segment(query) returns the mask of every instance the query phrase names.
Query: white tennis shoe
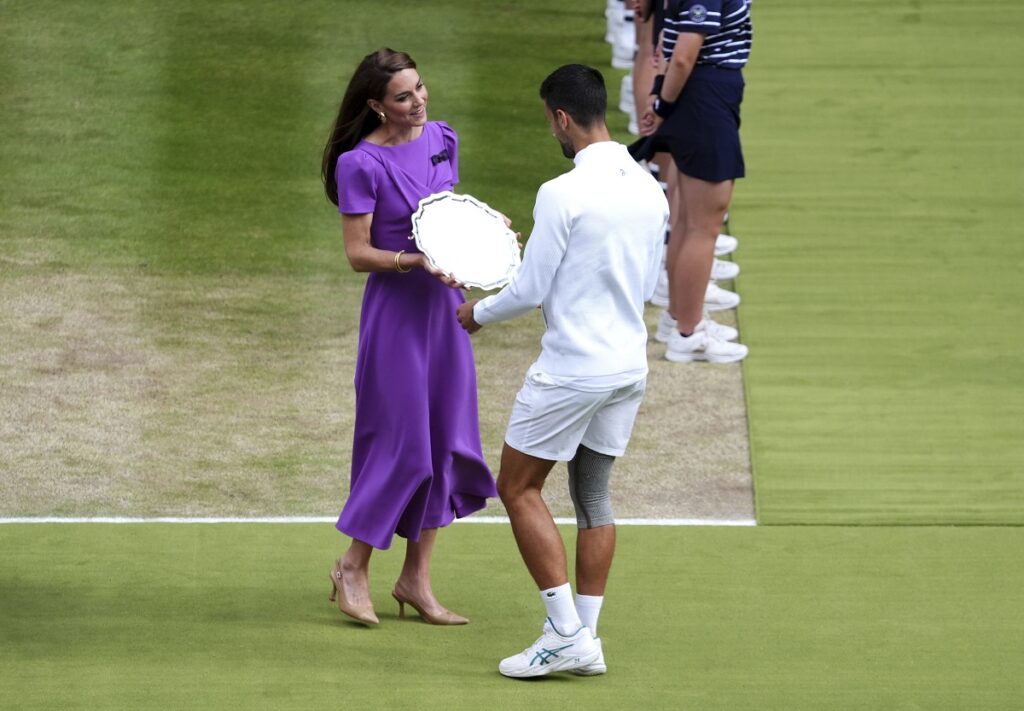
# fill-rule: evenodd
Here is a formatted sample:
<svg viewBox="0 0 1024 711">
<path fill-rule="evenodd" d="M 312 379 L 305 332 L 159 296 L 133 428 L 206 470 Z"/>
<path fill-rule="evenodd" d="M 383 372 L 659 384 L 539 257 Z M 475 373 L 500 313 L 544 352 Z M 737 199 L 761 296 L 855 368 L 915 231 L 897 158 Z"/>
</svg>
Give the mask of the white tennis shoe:
<svg viewBox="0 0 1024 711">
<path fill-rule="evenodd" d="M 593 639 L 599 648 L 599 656 L 595 661 L 585 666 L 571 670 L 573 674 L 584 676 L 593 676 L 607 673 L 607 666 L 604 657 L 602 640 L 598 638 Z"/>
<path fill-rule="evenodd" d="M 673 362 L 689 362 L 702 361 L 721 364 L 736 362 L 746 358 L 749 349 L 744 345 L 721 340 L 713 337 L 705 330 L 696 330 L 690 337 L 684 337 L 677 332 L 672 334 L 669 339 L 665 355 L 666 359 Z"/>
<path fill-rule="evenodd" d="M 695 330 L 706 330 L 711 336 L 724 341 L 735 341 L 739 335 L 737 329 L 714 321 L 706 314 Z M 678 333 L 678 322 L 665 311 L 659 318 L 655 335 L 655 340 L 661 343 L 667 343 L 673 333 Z"/>
<path fill-rule="evenodd" d="M 740 295 L 717 286 L 713 281 L 709 281 L 705 294 L 704 309 L 707 311 L 715 311 L 726 310 L 734 308 L 741 302 Z"/>
<path fill-rule="evenodd" d="M 740 272 L 740 267 L 736 262 L 720 260 L 716 258 L 713 261 L 711 272 L 711 280 L 731 280 L 736 278 Z"/>
<path fill-rule="evenodd" d="M 705 294 L 704 307 L 705 311 L 719 311 L 734 308 L 739 304 L 741 299 L 738 294 L 719 287 L 713 281 L 709 281 Z M 650 300 L 650 304 L 663 308 L 667 308 L 669 304 L 669 284 L 667 271 L 663 268 L 657 280 L 655 291 Z"/>
<path fill-rule="evenodd" d="M 565 636 L 556 631 L 549 617 L 543 625 L 543 633 L 533 644 L 522 652 L 502 660 L 499 665 L 499 672 L 506 677 L 523 678 L 537 677 L 560 671 L 571 671 L 587 667 L 602 658 L 602 650 L 587 626 L 583 625 L 571 635 Z"/>
<path fill-rule="evenodd" d="M 718 257 L 725 256 L 735 251 L 738 247 L 738 240 L 736 237 L 722 233 L 717 236 L 714 253 Z"/>
</svg>

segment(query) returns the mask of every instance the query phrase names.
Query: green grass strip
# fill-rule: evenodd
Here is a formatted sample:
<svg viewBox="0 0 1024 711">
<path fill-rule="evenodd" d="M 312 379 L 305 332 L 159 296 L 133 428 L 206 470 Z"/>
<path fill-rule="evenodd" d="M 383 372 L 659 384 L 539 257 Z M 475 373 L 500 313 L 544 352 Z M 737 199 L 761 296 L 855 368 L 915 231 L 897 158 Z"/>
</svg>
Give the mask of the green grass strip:
<svg viewBox="0 0 1024 711">
<path fill-rule="evenodd" d="M 1024 110 L 1024 45 L 1019 41 L 1024 9 L 1015 2 L 882 4 L 861 2 L 833 5 L 793 0 L 756 4 L 754 49 L 747 77 L 743 133 L 749 172 L 737 189 L 731 225 L 740 239 L 741 327 L 752 354 L 744 364 L 759 518 L 762 523 L 1024 523 L 1024 332 L 1017 326 L 1024 297 L 1021 197 L 1024 186 L 1024 147 L 1019 118 Z"/>
<path fill-rule="evenodd" d="M 505 680 L 496 672 L 497 661 L 534 641 L 544 612 L 506 526 L 455 526 L 440 535 L 432 577 L 440 600 L 472 619 L 466 628 L 436 628 L 414 620 L 399 620 L 388 591 L 401 563 L 401 549 L 375 554 L 370 581 L 381 626 L 370 630 L 346 621 L 327 600 L 327 571 L 345 541 L 328 525 L 106 525 L 0 526 L 0 693 L 6 707 L 23 709 L 312 708 L 473 709 L 477 708 L 910 709 L 1013 708 L 1024 692 L 1020 674 L 1024 622 L 1020 610 L 1024 532 L 1014 528 L 913 528 L 765 527 L 749 529 L 623 528 L 600 628 L 610 669 L 605 677 L 585 679 L 563 675 L 535 682 Z"/>
</svg>

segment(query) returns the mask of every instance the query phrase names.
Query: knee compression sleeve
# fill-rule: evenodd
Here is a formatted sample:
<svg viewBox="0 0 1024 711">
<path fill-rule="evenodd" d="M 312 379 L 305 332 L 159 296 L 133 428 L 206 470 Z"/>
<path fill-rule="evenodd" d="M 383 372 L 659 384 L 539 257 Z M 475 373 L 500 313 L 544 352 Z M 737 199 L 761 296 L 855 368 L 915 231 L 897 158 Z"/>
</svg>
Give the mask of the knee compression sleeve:
<svg viewBox="0 0 1024 711">
<path fill-rule="evenodd" d="M 615 457 L 596 452 L 581 445 L 578 449 L 574 458 L 568 463 L 570 495 L 574 505 L 579 528 L 594 528 L 614 523 L 608 485 L 610 474 Z"/>
</svg>

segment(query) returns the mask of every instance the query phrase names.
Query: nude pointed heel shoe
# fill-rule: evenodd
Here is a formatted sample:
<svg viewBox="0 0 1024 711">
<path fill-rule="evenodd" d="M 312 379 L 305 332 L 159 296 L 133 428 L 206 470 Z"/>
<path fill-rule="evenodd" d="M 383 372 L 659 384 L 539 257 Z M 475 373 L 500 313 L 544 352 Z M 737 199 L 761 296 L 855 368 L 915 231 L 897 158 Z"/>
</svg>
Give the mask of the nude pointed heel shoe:
<svg viewBox="0 0 1024 711">
<path fill-rule="evenodd" d="M 358 606 L 348 600 L 343 585 L 343 576 L 339 560 L 337 561 L 330 572 L 331 590 L 329 598 L 331 602 L 337 601 L 338 608 L 341 612 L 358 621 L 368 625 L 379 625 L 379 620 L 375 614 L 371 603 Z"/>
<path fill-rule="evenodd" d="M 404 607 L 406 603 L 417 611 L 421 618 L 430 624 L 437 625 L 464 625 L 469 623 L 468 619 L 446 609 L 442 608 L 442 612 L 435 615 L 428 613 L 418 604 L 410 598 L 402 596 L 397 590 L 392 590 L 392 596 L 399 605 L 399 617 L 405 619 Z"/>
</svg>

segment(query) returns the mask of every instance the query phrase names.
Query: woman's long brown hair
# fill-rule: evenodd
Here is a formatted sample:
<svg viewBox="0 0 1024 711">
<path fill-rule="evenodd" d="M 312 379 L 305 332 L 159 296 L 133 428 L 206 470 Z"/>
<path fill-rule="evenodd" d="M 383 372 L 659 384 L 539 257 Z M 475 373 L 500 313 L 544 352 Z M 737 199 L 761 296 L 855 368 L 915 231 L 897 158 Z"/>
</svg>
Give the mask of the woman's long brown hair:
<svg viewBox="0 0 1024 711">
<path fill-rule="evenodd" d="M 416 69 L 416 64 L 407 53 L 386 48 L 382 48 L 363 58 L 350 81 L 343 98 L 329 139 L 324 149 L 321 174 L 327 197 L 334 205 L 338 205 L 338 187 L 335 175 L 337 160 L 340 155 L 352 149 L 367 135 L 381 125 L 380 119 L 369 107 L 367 102 L 372 99 L 379 101 L 384 98 L 388 84 L 394 74 L 405 69 Z"/>
</svg>

